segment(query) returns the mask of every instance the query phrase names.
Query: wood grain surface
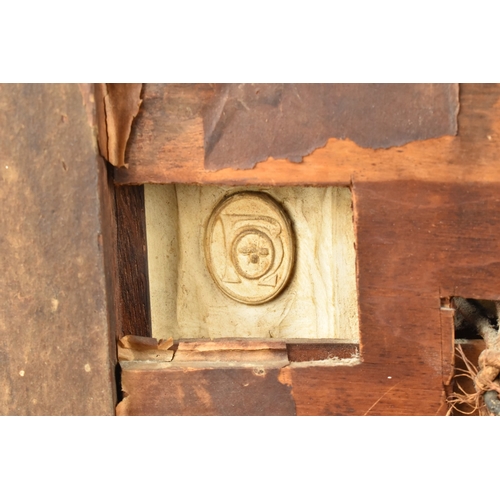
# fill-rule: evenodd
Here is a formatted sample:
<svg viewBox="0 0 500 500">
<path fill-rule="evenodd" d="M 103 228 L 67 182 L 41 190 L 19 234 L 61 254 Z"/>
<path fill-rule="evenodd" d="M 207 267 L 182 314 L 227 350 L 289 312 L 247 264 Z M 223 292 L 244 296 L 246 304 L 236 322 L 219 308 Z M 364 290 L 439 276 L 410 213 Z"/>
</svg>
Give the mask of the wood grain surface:
<svg viewBox="0 0 500 500">
<path fill-rule="evenodd" d="M 280 370 L 276 368 L 267 368 L 264 363 L 253 368 L 189 366 L 156 370 L 152 369 L 124 369 L 122 375 L 122 386 L 125 397 L 117 408 L 117 415 L 173 415 L 274 416 L 295 415 L 295 403 L 291 393 L 291 387 L 279 380 Z"/>
<path fill-rule="evenodd" d="M 214 178 L 230 182 L 232 173 L 248 184 L 254 176 L 249 172 L 256 164 L 270 158 L 283 158 L 286 163 L 296 163 L 295 172 L 301 172 L 299 184 L 306 180 L 307 175 L 302 166 L 302 158 L 325 145 L 329 139 L 348 140 L 363 147 L 378 149 L 404 145 L 408 142 L 457 134 L 458 84 L 264 84 L 168 84 L 149 84 L 143 86 L 143 103 L 132 129 L 127 157 L 129 171 L 116 173 L 121 182 L 134 182 L 140 172 L 149 178 L 141 182 L 168 182 L 159 180 L 162 171 L 164 178 L 172 176 L 179 182 L 189 182 L 200 174 L 205 182 L 213 182 Z M 210 173 L 226 168 L 230 171 L 216 176 Z M 312 180 L 322 179 L 311 172 Z M 291 180 L 287 175 L 286 184 Z"/>
<path fill-rule="evenodd" d="M 83 85 L 30 85 L 0 85 L 0 224 L 1 229 L 0 243 L 2 285 L 0 291 L 0 413 L 4 415 L 112 415 L 116 402 L 114 371 L 116 357 L 114 340 L 115 318 L 114 303 L 113 224 L 111 220 L 112 199 L 108 189 L 106 167 L 98 154 L 92 86 Z"/>
</svg>

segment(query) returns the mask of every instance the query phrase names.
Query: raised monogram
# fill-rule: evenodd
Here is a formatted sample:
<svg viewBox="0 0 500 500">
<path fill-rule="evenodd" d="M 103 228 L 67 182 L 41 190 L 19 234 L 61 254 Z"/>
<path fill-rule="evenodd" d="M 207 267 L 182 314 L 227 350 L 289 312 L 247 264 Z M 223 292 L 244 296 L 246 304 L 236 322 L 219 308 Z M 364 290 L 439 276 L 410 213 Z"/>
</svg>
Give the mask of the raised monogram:
<svg viewBox="0 0 500 500">
<path fill-rule="evenodd" d="M 294 241 L 291 223 L 283 208 L 272 198 L 264 193 L 248 191 L 234 194 L 222 200 L 215 208 L 208 222 L 205 239 L 205 252 L 208 268 L 216 284 L 226 295 L 235 300 L 250 305 L 264 303 L 276 297 L 283 289 L 291 277 L 295 256 Z"/>
</svg>

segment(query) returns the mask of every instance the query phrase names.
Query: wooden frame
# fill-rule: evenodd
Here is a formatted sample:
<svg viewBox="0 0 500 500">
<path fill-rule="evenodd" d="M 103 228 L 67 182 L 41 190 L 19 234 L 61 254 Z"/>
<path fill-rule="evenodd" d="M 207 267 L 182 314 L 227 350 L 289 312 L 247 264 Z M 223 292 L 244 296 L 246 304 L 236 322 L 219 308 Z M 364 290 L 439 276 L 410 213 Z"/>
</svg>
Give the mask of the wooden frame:
<svg viewBox="0 0 500 500">
<path fill-rule="evenodd" d="M 259 407 L 275 413 L 306 415 L 411 414 L 443 414 L 447 412 L 446 391 L 453 375 L 454 355 L 453 311 L 447 306 L 447 299 L 454 295 L 495 300 L 500 298 L 496 235 L 500 224 L 499 167 L 500 109 L 498 103 L 500 92 L 499 85 L 471 85 L 460 86 L 460 113 L 458 117 L 458 135 L 411 142 L 403 146 L 380 150 L 359 147 L 349 140 L 330 139 L 326 146 L 315 150 L 299 164 L 284 160 L 268 160 L 249 170 L 225 169 L 207 172 L 198 162 L 185 166 L 175 163 L 176 141 L 169 143 L 170 163 L 154 163 L 145 145 L 162 138 L 150 138 L 140 129 L 133 130 L 128 148 L 129 169 L 115 169 L 115 181 L 118 185 L 151 182 L 187 182 L 238 185 L 350 185 L 353 192 L 357 241 L 358 277 L 361 334 L 360 349 L 361 362 L 355 366 L 292 362 L 281 368 L 268 370 L 264 378 L 267 390 L 251 368 L 229 368 L 222 370 L 202 365 L 162 370 L 129 368 L 123 372 L 123 386 L 127 396 L 121 406 L 121 414 L 259 414 Z M 190 124 L 189 135 L 179 135 L 179 141 L 202 137 L 202 122 L 195 117 Z M 185 98 L 192 103 L 200 103 L 206 97 L 193 86 Z M 143 90 L 144 109 L 148 109 L 148 85 Z M 149 113 L 160 113 L 161 99 L 156 110 L 149 108 Z M 259 391 L 244 388 L 259 385 Z M 199 144 L 193 144 L 193 151 L 199 151 Z"/>
</svg>

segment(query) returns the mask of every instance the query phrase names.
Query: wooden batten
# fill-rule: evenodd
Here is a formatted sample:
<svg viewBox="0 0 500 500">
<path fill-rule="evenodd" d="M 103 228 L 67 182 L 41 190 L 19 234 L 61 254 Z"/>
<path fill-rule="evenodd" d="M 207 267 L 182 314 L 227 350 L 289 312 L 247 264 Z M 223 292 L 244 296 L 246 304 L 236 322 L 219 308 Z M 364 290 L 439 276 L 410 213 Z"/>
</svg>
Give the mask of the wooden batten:
<svg viewBox="0 0 500 500">
<path fill-rule="evenodd" d="M 91 85 L 51 84 L 0 84 L 0 197 L 2 201 L 0 251 L 2 258 L 0 297 L 1 306 L 0 375 L 0 415 L 114 415 L 116 400 L 115 368 L 116 360 L 115 334 L 117 321 L 115 304 L 116 264 L 113 206 L 113 184 L 109 183 L 106 166 L 97 149 L 94 94 Z"/>
<path fill-rule="evenodd" d="M 261 363 L 267 365 L 271 363 L 283 366 L 288 363 L 286 343 L 281 342 L 250 341 L 243 339 L 239 340 L 221 341 L 216 342 L 210 341 L 180 341 L 175 354 L 175 361 L 188 363 L 201 361 L 208 362 L 231 363 L 235 362 L 242 363 Z"/>
<path fill-rule="evenodd" d="M 122 186 L 115 189 L 115 207 L 117 226 L 117 252 L 119 261 L 118 272 L 119 283 L 118 312 L 120 319 L 119 337 L 131 335 L 151 336 L 151 323 L 148 270 L 144 198 L 144 186 Z"/>
</svg>

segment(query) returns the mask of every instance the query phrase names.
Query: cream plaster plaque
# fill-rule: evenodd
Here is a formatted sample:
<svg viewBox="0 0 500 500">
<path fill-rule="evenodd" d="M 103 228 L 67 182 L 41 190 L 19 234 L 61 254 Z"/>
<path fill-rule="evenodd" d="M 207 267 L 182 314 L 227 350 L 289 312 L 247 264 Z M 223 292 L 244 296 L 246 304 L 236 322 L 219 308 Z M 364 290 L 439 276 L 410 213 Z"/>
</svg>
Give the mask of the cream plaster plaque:
<svg viewBox="0 0 500 500">
<path fill-rule="evenodd" d="M 359 340 L 359 330 L 356 279 L 356 260 L 353 201 L 350 189 L 346 187 L 262 187 L 256 188 L 206 185 L 171 184 L 167 185 L 145 185 L 146 220 L 152 331 L 155 338 L 196 339 L 234 338 L 283 339 L 325 339 L 355 342 Z M 283 231 L 277 241 L 273 232 L 276 225 L 265 217 L 275 220 L 283 228 L 289 227 L 271 207 L 277 206 L 285 221 L 291 221 L 294 263 L 288 280 L 273 298 L 257 305 L 235 300 L 229 293 L 236 292 L 241 284 L 249 284 L 251 290 L 276 291 L 280 279 L 272 286 L 283 244 Z M 214 216 L 219 209 L 242 193 L 255 196 L 253 210 L 230 210 L 232 215 L 257 217 L 260 221 L 246 221 L 256 230 L 246 234 L 244 227 L 233 227 L 230 217 L 228 227 L 222 225 L 224 218 Z M 209 271 L 206 242 L 210 220 L 214 227 L 215 247 L 213 268 L 220 285 Z M 240 279 L 240 283 L 224 283 L 223 279 Z M 227 231 L 231 241 L 221 240 Z M 270 204 L 262 206 L 261 200 L 270 200 Z M 222 291 L 221 285 L 227 287 L 228 293 Z M 257 285 L 269 281 L 271 285 Z M 231 257 L 234 249 L 237 259 Z"/>
<path fill-rule="evenodd" d="M 204 242 L 207 267 L 214 281 L 222 292 L 232 299 L 245 304 L 252 305 L 268 302 L 279 294 L 289 281 L 293 268 L 295 255 L 293 231 L 289 218 L 280 205 L 270 196 L 264 193 L 250 192 L 239 192 L 223 199 L 214 209 L 208 222 Z"/>
</svg>

